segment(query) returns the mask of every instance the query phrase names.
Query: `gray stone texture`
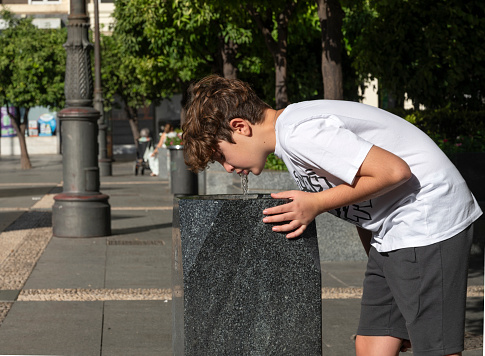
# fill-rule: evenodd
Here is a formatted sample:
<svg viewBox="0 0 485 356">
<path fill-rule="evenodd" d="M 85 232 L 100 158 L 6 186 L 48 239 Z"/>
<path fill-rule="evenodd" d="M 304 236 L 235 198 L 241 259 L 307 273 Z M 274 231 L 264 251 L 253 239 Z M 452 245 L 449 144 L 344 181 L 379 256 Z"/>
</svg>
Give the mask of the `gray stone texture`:
<svg viewBox="0 0 485 356">
<path fill-rule="evenodd" d="M 199 184 L 199 194 L 206 194 L 210 195 L 217 194 L 228 194 L 241 193 L 240 187 L 234 185 L 234 181 L 237 176 L 235 173 L 229 175 L 219 163 L 215 164 L 211 164 L 206 170 L 199 174 L 199 182 L 203 182 L 202 186 Z"/>
<path fill-rule="evenodd" d="M 317 226 L 318 238 L 320 249 L 320 259 L 323 261 L 366 261 L 367 257 L 363 249 L 355 226 L 349 223 L 337 218 L 330 214 L 320 214 L 315 220 Z M 213 164 L 209 168 L 199 175 L 199 182 L 203 182 L 203 188 L 199 187 L 199 194 L 241 194 L 240 178 L 236 173 L 229 174 L 224 170 L 220 164 Z M 249 193 L 266 194 L 288 190 L 298 190 L 297 185 L 288 172 L 264 170 L 261 174 L 257 176 L 250 174 L 248 179 L 249 187 Z"/>
<path fill-rule="evenodd" d="M 321 355 L 321 277 L 315 224 L 311 224 L 300 239 L 287 239 L 284 234 L 272 232 L 272 225 L 262 223 L 264 208 L 286 203 L 286 200 L 275 200 L 266 195 L 222 195 L 218 196 L 199 196 L 175 199 L 174 220 L 174 282 L 173 286 L 174 324 L 174 349 L 176 355 Z M 183 278 L 183 293 L 177 293 L 180 288 Z"/>
<path fill-rule="evenodd" d="M 317 226 L 320 255 L 321 261 L 367 261 L 367 256 L 363 248 L 355 226 L 328 213 L 324 213 L 316 217 L 315 221 Z"/>
<path fill-rule="evenodd" d="M 274 171 L 266 170 L 259 175 L 251 175 L 248 180 L 249 184 L 249 188 L 250 192 L 255 192 L 262 193 L 269 190 L 299 190 L 298 186 L 294 180 L 291 176 L 289 172 Z"/>
</svg>

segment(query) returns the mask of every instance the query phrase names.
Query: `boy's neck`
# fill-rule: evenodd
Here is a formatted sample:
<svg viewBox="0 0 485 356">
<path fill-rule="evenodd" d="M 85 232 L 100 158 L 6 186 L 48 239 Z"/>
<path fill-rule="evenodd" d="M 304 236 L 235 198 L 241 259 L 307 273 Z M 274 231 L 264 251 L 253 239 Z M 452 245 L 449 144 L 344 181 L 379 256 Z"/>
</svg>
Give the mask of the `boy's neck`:
<svg viewBox="0 0 485 356">
<path fill-rule="evenodd" d="M 283 113 L 284 109 L 277 109 L 279 110 L 271 109 L 267 109 L 265 112 L 265 116 L 264 123 L 269 123 L 267 124 L 273 128 L 274 131 L 278 117 Z"/>
<path fill-rule="evenodd" d="M 276 137 L 275 128 L 276 122 L 279 116 L 285 109 L 274 110 L 276 109 L 267 109 L 264 114 L 264 121 L 258 126 L 262 133 L 261 137 L 264 137 L 264 144 L 268 151 L 274 152 L 276 144 Z"/>
</svg>

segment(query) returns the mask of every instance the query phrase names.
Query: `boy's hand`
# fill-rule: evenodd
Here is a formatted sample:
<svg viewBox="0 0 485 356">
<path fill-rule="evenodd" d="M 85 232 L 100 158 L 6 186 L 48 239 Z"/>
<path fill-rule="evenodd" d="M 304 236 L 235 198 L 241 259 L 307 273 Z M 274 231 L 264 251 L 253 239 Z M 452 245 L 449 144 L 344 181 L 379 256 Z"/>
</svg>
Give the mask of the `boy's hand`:
<svg viewBox="0 0 485 356">
<path fill-rule="evenodd" d="M 312 193 L 297 191 L 290 191 L 272 194 L 272 198 L 287 198 L 293 200 L 289 203 L 266 209 L 262 214 L 271 215 L 264 218 L 263 223 L 289 222 L 283 225 L 274 226 L 273 231 L 282 232 L 293 231 L 286 236 L 292 238 L 301 235 L 308 225 L 318 214 L 345 206 L 361 202 L 378 197 L 400 186 L 412 177 L 412 173 L 407 163 L 399 157 L 377 146 L 373 146 L 358 171 L 352 185 L 344 183 L 317 193 Z"/>
<path fill-rule="evenodd" d="M 266 209 L 263 212 L 264 215 L 271 215 L 265 217 L 263 220 L 264 223 L 269 223 L 288 222 L 288 224 L 273 226 L 273 231 L 278 232 L 286 232 L 290 231 L 292 232 L 286 235 L 287 238 L 294 238 L 302 234 L 307 227 L 314 219 L 321 212 L 319 206 L 315 193 L 311 193 L 293 190 L 295 191 L 289 191 L 271 194 L 272 197 L 276 199 L 291 199 L 292 201 L 286 204 Z"/>
</svg>

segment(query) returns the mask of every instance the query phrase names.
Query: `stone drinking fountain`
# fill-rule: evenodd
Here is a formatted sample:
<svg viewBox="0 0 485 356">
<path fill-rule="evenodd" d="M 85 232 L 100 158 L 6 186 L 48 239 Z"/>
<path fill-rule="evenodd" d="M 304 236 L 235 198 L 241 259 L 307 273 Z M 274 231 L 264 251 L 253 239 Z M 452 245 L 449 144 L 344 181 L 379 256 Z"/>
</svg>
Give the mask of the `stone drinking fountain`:
<svg viewBox="0 0 485 356">
<path fill-rule="evenodd" d="M 264 209 L 286 203 L 288 200 L 274 199 L 268 195 L 250 194 L 246 195 L 218 195 L 180 196 L 174 198 L 173 233 L 173 328 L 172 332 L 174 355 L 322 355 L 322 341 L 321 274 L 315 223 L 311 224 L 298 239 L 286 239 L 285 234 L 272 232 L 272 224 L 262 223 Z"/>
</svg>

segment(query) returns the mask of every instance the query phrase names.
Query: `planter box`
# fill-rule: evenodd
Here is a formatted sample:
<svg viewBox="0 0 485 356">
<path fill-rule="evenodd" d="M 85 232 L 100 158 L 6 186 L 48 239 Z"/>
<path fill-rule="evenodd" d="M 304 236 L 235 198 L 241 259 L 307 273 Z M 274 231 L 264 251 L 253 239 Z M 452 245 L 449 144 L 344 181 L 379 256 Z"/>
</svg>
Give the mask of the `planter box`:
<svg viewBox="0 0 485 356">
<path fill-rule="evenodd" d="M 157 150 L 159 151 L 158 152 L 157 156 L 159 163 L 159 179 L 164 180 L 170 180 L 170 154 L 168 149 L 163 147 L 162 147 Z"/>
</svg>

